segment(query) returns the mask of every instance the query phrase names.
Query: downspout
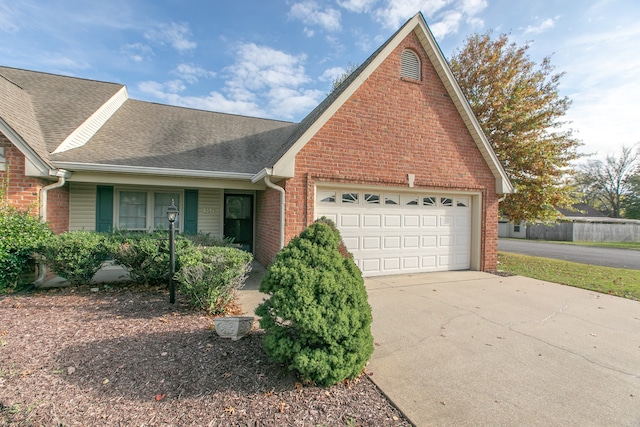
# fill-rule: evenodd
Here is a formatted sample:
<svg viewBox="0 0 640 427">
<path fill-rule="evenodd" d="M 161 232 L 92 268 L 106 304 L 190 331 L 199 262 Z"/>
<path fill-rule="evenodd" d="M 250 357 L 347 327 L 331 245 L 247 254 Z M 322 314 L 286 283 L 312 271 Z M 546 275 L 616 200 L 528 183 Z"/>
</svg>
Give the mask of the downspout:
<svg viewBox="0 0 640 427">
<path fill-rule="evenodd" d="M 284 188 L 276 185 L 271 182 L 269 175 L 264 175 L 264 181 L 267 187 L 277 190 L 280 194 L 280 245 L 279 249 L 282 249 L 284 247 L 285 239 L 285 198 L 286 194 Z"/>
<path fill-rule="evenodd" d="M 46 223 L 47 219 L 48 193 L 51 190 L 62 187 L 66 184 L 66 179 L 71 175 L 68 171 L 60 169 L 61 170 L 51 170 L 49 174 L 58 178 L 58 181 L 52 184 L 42 187 L 40 191 L 40 201 L 39 212 L 42 222 Z M 39 258 L 38 277 L 33 283 L 34 287 L 39 287 L 44 281 L 46 273 L 46 264 L 43 258 Z"/>
</svg>

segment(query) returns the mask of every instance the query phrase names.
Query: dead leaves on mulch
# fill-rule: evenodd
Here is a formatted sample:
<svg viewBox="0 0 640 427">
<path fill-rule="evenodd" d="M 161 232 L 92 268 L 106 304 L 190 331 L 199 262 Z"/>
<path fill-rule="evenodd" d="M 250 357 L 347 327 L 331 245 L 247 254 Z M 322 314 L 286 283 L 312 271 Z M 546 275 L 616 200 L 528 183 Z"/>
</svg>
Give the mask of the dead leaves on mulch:
<svg viewBox="0 0 640 427">
<path fill-rule="evenodd" d="M 234 342 L 220 338 L 210 328 L 212 319 L 190 309 L 179 297 L 176 305 L 169 304 L 167 291 L 161 287 L 103 286 L 96 292 L 84 287 L 50 290 L 27 295 L 5 296 L 0 301 L 0 425 L 57 425 L 74 426 L 97 425 L 193 426 L 296 425 L 331 425 L 392 426 L 409 424 L 367 377 L 325 389 L 301 383 L 291 372 L 268 360 L 262 349 L 262 332 L 256 329 L 244 339 Z"/>
</svg>

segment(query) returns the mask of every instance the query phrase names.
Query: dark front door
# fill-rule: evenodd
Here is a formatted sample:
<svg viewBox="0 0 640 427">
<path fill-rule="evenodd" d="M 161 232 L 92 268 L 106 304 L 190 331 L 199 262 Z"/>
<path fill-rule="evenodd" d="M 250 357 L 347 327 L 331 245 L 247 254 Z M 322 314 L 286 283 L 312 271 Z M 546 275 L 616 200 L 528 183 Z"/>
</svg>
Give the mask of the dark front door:
<svg viewBox="0 0 640 427">
<path fill-rule="evenodd" d="M 253 246 L 253 195 L 243 195 L 225 194 L 224 201 L 224 236 L 227 238 L 233 238 L 234 243 L 239 245 L 241 249 L 252 252 Z"/>
</svg>

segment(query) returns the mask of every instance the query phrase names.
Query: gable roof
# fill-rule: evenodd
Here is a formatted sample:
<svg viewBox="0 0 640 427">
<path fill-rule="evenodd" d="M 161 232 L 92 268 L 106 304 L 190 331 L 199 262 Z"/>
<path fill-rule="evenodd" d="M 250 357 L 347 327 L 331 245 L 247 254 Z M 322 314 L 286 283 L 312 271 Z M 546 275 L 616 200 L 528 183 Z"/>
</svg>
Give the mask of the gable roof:
<svg viewBox="0 0 640 427">
<path fill-rule="evenodd" d="M 272 166 L 272 174 L 276 176 L 288 177 L 292 176 L 295 165 L 295 156 L 311 139 L 315 134 L 334 114 L 375 70 L 412 31 L 416 33 L 423 47 L 483 157 L 496 179 L 496 193 L 511 193 L 515 191 L 499 161 L 454 77 L 452 72 L 446 60 L 421 13 L 417 13 L 414 17 L 409 20 L 378 49 L 317 107 L 306 117 L 300 122 L 299 126 L 279 152 L 271 158 Z"/>
<path fill-rule="evenodd" d="M 19 149 L 23 151 L 29 160 L 36 165 L 42 174 L 46 174 L 51 166 L 48 162 L 48 154 L 43 135 L 34 111 L 29 94 L 13 82 L 0 74 L 0 99 L 4 100 L 0 104 L 0 131 L 8 137 Z"/>
<path fill-rule="evenodd" d="M 28 94 L 35 118 L 39 124 L 47 152 L 52 153 L 70 135 L 77 129 L 119 91 L 123 89 L 124 85 L 77 78 L 5 67 L 0 67 L 0 75 L 12 82 Z"/>
<path fill-rule="evenodd" d="M 247 179 L 262 169 L 273 152 L 277 150 L 282 141 L 286 141 L 297 125 L 286 122 L 176 107 L 128 99 L 84 146 L 51 155 L 52 160 L 59 166 L 73 170 L 120 171 L 157 174 L 210 176 L 243 177 Z"/>
</svg>

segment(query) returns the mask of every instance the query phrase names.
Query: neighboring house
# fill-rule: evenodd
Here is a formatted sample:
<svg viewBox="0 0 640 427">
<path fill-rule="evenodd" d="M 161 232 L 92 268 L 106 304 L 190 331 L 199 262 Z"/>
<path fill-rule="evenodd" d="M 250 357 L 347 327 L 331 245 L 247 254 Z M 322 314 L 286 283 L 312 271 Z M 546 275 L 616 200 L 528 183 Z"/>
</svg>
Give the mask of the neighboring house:
<svg viewBox="0 0 640 427">
<path fill-rule="evenodd" d="M 264 264 L 269 264 L 279 249 L 314 220 L 324 215 L 334 220 L 365 276 L 460 269 L 490 270 L 496 269 L 498 197 L 514 191 L 455 80 L 422 15 L 417 13 L 299 124 L 188 109 L 128 99 L 124 85 L 0 67 L 0 160 L 10 174 L 8 197 L 12 203 L 39 211 L 55 231 L 128 229 L 145 230 L 167 225 L 165 211 L 173 199 L 181 212 L 178 229 L 186 233 L 204 232 L 234 238 Z"/>
</svg>

